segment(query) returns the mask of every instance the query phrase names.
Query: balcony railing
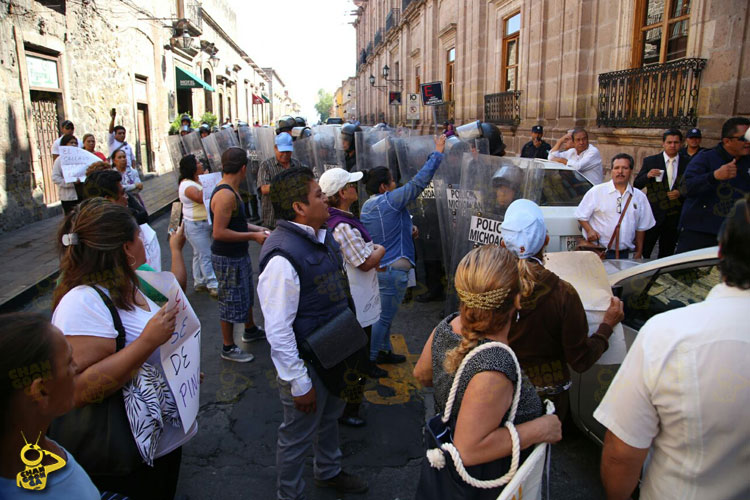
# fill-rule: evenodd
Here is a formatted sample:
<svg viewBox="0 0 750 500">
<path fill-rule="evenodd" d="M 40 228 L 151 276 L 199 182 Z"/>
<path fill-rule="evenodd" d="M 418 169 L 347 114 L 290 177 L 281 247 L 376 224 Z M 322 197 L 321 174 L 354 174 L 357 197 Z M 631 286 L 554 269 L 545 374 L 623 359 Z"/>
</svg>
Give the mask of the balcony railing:
<svg viewBox="0 0 750 500">
<path fill-rule="evenodd" d="M 374 38 L 374 47 L 376 51 L 378 47 L 379 47 L 383 40 L 382 32 L 382 28 L 381 28 L 377 30 L 377 31 Z"/>
<path fill-rule="evenodd" d="M 367 55 L 367 53 L 363 48 L 360 52 L 359 56 L 357 59 L 357 71 L 358 71 L 360 67 L 366 63 Z"/>
<path fill-rule="evenodd" d="M 387 34 L 391 29 L 395 27 L 399 24 L 399 16 L 400 12 L 398 8 L 393 8 L 386 17 L 385 26 L 385 30 Z"/>
<path fill-rule="evenodd" d="M 373 46 L 372 42 L 369 42 L 367 46 L 366 53 L 366 58 L 368 58 L 372 55 L 373 51 Z"/>
<path fill-rule="evenodd" d="M 196 0 L 184 0 L 179 7 L 178 15 L 181 15 L 181 17 L 174 26 L 179 30 L 187 29 L 191 36 L 200 36 L 202 33 L 202 19 L 201 4 Z"/>
<path fill-rule="evenodd" d="M 402 0 L 402 13 L 403 11 L 404 13 L 411 3 L 412 4 L 414 0 Z"/>
<path fill-rule="evenodd" d="M 508 91 L 499 93 L 484 95 L 485 117 L 485 121 L 500 125 L 505 125 L 516 126 L 521 122 L 520 111 L 520 99 L 521 91 Z"/>
<path fill-rule="evenodd" d="M 438 124 L 442 124 L 447 121 L 455 119 L 455 101 L 445 101 L 443 104 L 436 106 L 436 118 Z"/>
<path fill-rule="evenodd" d="M 693 127 L 697 124 L 697 107 L 701 73 L 707 63 L 706 59 L 688 58 L 672 62 L 601 74 L 599 76 L 599 100 L 597 122 L 598 126 L 645 128 Z"/>
</svg>

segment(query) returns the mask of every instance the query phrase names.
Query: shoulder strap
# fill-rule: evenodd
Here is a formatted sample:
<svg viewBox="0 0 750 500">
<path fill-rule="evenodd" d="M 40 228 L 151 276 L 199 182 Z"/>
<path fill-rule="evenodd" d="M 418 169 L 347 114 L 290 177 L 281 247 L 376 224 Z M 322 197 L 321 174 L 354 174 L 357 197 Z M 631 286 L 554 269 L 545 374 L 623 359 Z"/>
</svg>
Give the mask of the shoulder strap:
<svg viewBox="0 0 750 500">
<path fill-rule="evenodd" d="M 618 242 L 618 247 L 615 249 L 618 254 L 619 258 L 619 233 L 620 227 L 626 212 L 633 197 L 632 193 L 628 198 L 628 199 L 620 215 L 620 217 L 610 239 L 606 250 L 609 251 L 616 238 Z"/>
<path fill-rule="evenodd" d="M 114 304 L 110 298 L 96 286 L 91 286 L 99 295 L 111 313 L 115 328 L 118 333 L 116 341 L 116 351 L 122 350 L 125 346 L 125 331 L 120 317 Z"/>
<path fill-rule="evenodd" d="M 455 374 L 442 419 L 445 424 L 449 421 L 459 384 L 460 378 L 464 370 L 467 363 L 476 355 L 485 350 L 495 347 L 499 347 L 507 351 L 511 356 L 514 362 L 516 369 L 517 378 L 515 386 L 514 395 L 510 409 L 508 421 L 512 423 L 514 422 L 518 404 L 520 399 L 522 376 L 520 365 L 514 352 L 506 345 L 500 342 L 492 341 L 478 346 L 471 350 L 464 358 Z"/>
</svg>

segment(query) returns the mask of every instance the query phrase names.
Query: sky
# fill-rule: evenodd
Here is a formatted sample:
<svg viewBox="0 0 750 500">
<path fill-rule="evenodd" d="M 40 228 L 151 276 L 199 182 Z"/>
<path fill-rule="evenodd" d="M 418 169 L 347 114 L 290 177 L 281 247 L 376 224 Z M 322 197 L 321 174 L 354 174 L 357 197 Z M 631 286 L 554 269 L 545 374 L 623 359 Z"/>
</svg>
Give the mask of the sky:
<svg viewBox="0 0 750 500">
<path fill-rule="evenodd" d="M 273 67 L 285 84 L 291 98 L 301 104 L 302 114 L 310 122 L 317 122 L 318 115 L 314 108 L 320 87 L 332 94 L 341 84 L 342 80 L 354 75 L 356 70 L 356 36 L 354 28 L 350 23 L 355 19 L 349 14 L 356 9 L 351 0 L 228 0 L 236 13 L 239 46 L 261 67 Z"/>
</svg>

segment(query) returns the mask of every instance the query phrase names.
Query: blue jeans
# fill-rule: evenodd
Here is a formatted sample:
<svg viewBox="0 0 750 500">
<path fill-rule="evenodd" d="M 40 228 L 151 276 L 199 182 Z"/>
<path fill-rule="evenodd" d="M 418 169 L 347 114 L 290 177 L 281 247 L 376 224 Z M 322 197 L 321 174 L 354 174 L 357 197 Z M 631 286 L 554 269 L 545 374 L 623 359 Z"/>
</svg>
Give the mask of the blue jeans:
<svg viewBox="0 0 750 500">
<path fill-rule="evenodd" d="M 375 360 L 379 351 L 391 351 L 390 332 L 392 322 L 404 297 L 407 288 L 409 271 L 398 270 L 387 266 L 386 271 L 377 273 L 378 278 L 381 303 L 381 312 L 379 320 L 372 327 L 372 336 L 370 350 L 370 359 Z"/>
<path fill-rule="evenodd" d="M 622 259 L 628 259 L 629 257 L 630 251 L 626 249 L 624 250 L 620 250 L 619 253 L 619 258 Z M 605 259 L 614 259 L 616 258 L 616 254 L 615 250 L 610 249 L 612 250 L 608 250 L 605 256 Z"/>
<path fill-rule="evenodd" d="M 185 234 L 187 239 L 190 243 L 193 250 L 192 270 L 194 282 L 194 286 L 204 285 L 213 290 L 219 286 L 212 266 L 211 255 L 212 231 L 212 226 L 206 221 L 194 221 L 184 220 Z"/>
</svg>

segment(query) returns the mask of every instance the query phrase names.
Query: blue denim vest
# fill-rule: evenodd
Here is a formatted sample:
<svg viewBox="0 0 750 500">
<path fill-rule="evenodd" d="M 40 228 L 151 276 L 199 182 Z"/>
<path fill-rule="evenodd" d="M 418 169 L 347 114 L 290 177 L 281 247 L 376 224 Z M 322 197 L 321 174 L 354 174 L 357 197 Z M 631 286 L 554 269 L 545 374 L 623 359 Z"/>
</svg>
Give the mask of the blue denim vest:
<svg viewBox="0 0 750 500">
<path fill-rule="evenodd" d="M 299 303 L 293 326 L 296 339 L 300 342 L 318 328 L 333 318 L 349 305 L 349 292 L 340 249 L 329 230 L 326 234 L 324 245 L 309 233 L 289 221 L 279 220 L 275 229 L 263 244 L 259 258 L 261 274 L 273 256 L 280 255 L 289 261 L 297 273 L 300 281 L 300 292 Z"/>
</svg>

